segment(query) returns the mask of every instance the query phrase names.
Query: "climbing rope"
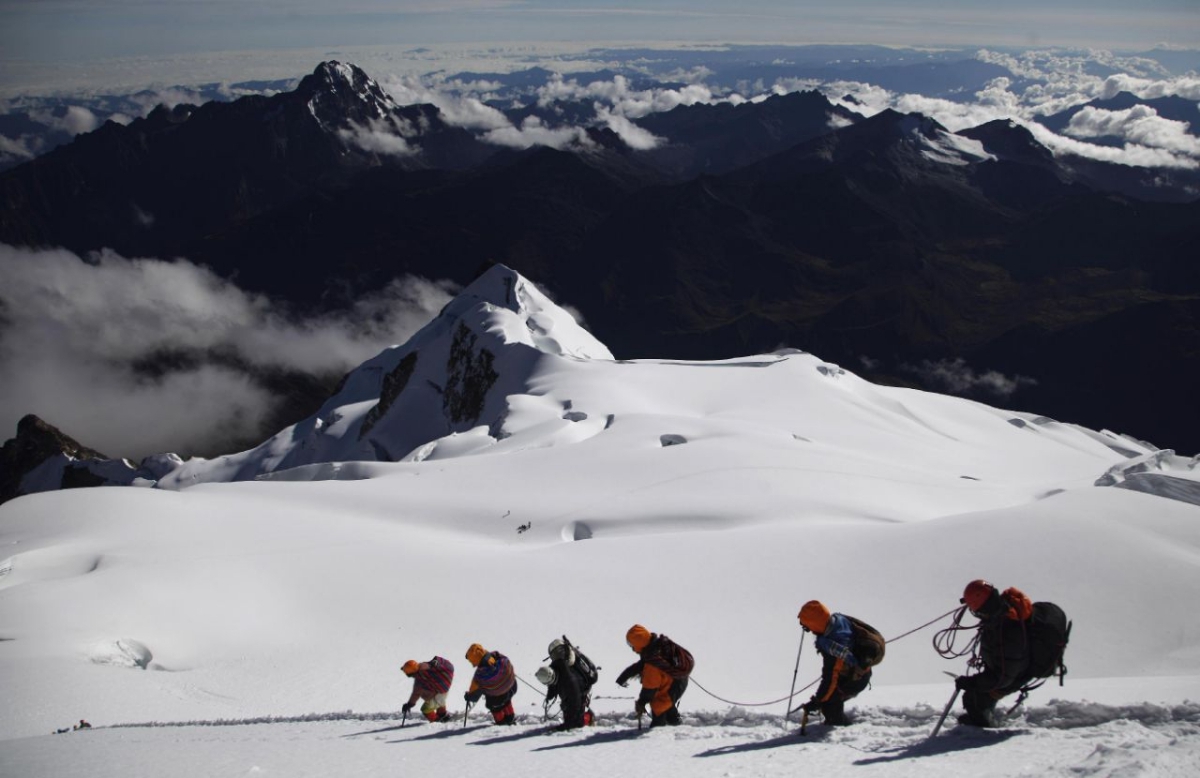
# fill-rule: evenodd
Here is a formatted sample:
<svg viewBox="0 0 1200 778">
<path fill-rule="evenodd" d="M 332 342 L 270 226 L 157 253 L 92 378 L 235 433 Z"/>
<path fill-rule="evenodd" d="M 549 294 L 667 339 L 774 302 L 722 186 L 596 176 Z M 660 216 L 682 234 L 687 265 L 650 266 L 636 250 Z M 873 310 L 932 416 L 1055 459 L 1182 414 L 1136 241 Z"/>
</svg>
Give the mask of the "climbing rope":
<svg viewBox="0 0 1200 778">
<path fill-rule="evenodd" d="M 952 626 L 938 633 L 939 636 L 948 631 L 974 629 L 974 627 L 959 627 L 958 625 L 965 607 L 957 607 L 921 625 L 885 642 L 891 644 L 918 632 L 952 615 L 957 615 Z M 774 705 L 788 700 L 791 694 L 772 701 L 755 703 L 737 702 L 721 697 L 706 688 L 697 680 L 693 678 L 689 681 L 714 699 L 727 704 L 742 707 L 762 707 Z M 802 692 L 816 685 L 820 680 L 820 675 L 797 692 Z M 937 648 L 937 636 L 935 636 L 935 648 Z M 952 636 L 949 641 L 951 647 L 953 643 Z M 940 654 L 942 649 L 938 649 Z"/>
<path fill-rule="evenodd" d="M 969 656 L 968 667 L 978 667 L 981 663 L 978 654 L 978 648 L 980 640 L 979 624 L 968 626 L 962 626 L 961 622 L 967 611 L 967 606 L 963 605 L 954 610 L 951 625 L 935 633 L 932 642 L 935 651 L 942 657 L 946 659 L 955 659 Z M 973 632 L 971 639 L 963 649 L 956 648 L 955 643 L 961 632 Z"/>
</svg>

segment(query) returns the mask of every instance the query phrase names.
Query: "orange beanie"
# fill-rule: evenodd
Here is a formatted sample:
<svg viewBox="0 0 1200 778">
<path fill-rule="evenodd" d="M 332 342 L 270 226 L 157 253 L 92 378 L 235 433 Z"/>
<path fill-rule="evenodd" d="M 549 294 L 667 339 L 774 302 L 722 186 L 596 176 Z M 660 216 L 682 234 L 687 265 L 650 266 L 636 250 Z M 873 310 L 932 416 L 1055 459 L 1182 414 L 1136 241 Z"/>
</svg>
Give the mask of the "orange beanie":
<svg viewBox="0 0 1200 778">
<path fill-rule="evenodd" d="M 821 601 L 813 600 L 803 605 L 798 615 L 799 622 L 804 627 L 817 634 L 823 634 L 828 624 L 831 615 L 829 610 Z"/>
<path fill-rule="evenodd" d="M 650 642 L 652 638 L 652 633 L 646 628 L 639 624 L 635 624 L 627 632 L 626 639 L 629 646 L 636 652 L 640 653 Z"/>
<path fill-rule="evenodd" d="M 415 660 L 407 660 L 402 667 L 402 671 L 409 677 L 413 676 L 419 669 L 419 665 Z"/>
<path fill-rule="evenodd" d="M 487 652 L 480 644 L 474 643 L 467 650 L 465 657 L 471 665 L 477 667 Z"/>
</svg>

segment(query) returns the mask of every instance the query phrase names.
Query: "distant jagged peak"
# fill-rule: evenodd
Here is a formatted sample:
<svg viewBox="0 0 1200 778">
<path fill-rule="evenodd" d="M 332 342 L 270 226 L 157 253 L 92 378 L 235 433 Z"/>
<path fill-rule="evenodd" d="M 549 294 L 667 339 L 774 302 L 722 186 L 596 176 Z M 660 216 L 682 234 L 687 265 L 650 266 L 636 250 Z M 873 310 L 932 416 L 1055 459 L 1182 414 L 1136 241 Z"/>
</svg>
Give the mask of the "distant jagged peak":
<svg viewBox="0 0 1200 778">
<path fill-rule="evenodd" d="M 981 142 L 987 151 L 999 158 L 1031 163 L 1052 164 L 1054 156 L 1051 150 L 1039 142 L 1028 128 L 1010 119 L 996 119 L 977 126 L 959 131 L 957 134 Z"/>
<path fill-rule="evenodd" d="M 8 441 L 5 445 L 6 451 L 10 446 L 22 449 L 25 454 L 35 454 L 41 458 L 54 454 L 63 454 L 72 459 L 107 459 L 106 455 L 83 445 L 51 424 L 33 414 L 28 414 L 18 421 L 16 437 Z"/>
<path fill-rule="evenodd" d="M 342 126 L 348 121 L 362 123 L 383 118 L 400 107 L 370 76 L 354 64 L 331 60 L 320 63 L 312 73 L 304 78 L 297 87 L 296 94 L 307 100 L 308 107 L 318 122 L 327 127 Z"/>
</svg>

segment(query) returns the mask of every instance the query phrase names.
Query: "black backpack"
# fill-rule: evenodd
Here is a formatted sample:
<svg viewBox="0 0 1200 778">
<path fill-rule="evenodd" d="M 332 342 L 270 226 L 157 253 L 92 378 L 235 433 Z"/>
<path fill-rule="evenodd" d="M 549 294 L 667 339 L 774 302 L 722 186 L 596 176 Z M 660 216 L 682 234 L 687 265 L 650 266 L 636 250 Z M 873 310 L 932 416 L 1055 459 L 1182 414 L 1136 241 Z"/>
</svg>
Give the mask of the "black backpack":
<svg viewBox="0 0 1200 778">
<path fill-rule="evenodd" d="M 571 665 L 582 680 L 590 686 L 595 684 L 598 679 L 598 672 L 599 668 L 584 654 L 564 635 L 563 642 L 568 649 L 574 654 L 574 663 Z"/>
<path fill-rule="evenodd" d="M 659 635 L 654 658 L 649 661 L 674 679 L 683 679 L 688 677 L 694 668 L 694 659 L 691 653 L 671 640 L 666 635 Z"/>
<path fill-rule="evenodd" d="M 881 633 L 870 625 L 851 616 L 845 616 L 851 625 L 853 636 L 851 650 L 857 662 L 860 673 L 864 673 L 872 667 L 882 662 L 884 658 L 886 642 Z"/>
<path fill-rule="evenodd" d="M 1057 674 L 1061 681 L 1067 670 L 1063 662 L 1064 653 L 1069 640 L 1072 624 L 1060 607 L 1050 602 L 1034 602 L 1032 615 L 1026 625 L 1030 656 L 1029 673 L 1034 678 L 1047 678 Z"/>
<path fill-rule="evenodd" d="M 595 684 L 598 679 L 598 669 L 592 661 L 584 654 L 575 647 L 575 660 L 574 667 L 579 675 L 589 686 Z"/>
</svg>

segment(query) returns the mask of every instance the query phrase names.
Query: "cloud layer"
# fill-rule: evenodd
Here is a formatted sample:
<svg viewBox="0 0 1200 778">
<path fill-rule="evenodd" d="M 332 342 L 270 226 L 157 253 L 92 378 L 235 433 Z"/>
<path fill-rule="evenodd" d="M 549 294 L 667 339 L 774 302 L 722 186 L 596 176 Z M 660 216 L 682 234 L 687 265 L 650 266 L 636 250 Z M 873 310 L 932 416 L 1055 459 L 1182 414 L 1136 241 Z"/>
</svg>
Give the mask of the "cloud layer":
<svg viewBox="0 0 1200 778">
<path fill-rule="evenodd" d="M 65 250 L 35 251 L 0 245 L 0 374 L 0 428 L 8 438 L 22 415 L 33 412 L 84 443 L 109 455 L 133 458 L 164 451 L 222 450 L 223 444 L 263 434 L 262 423 L 279 403 L 260 379 L 265 371 L 294 371 L 316 375 L 339 375 L 392 344 L 401 343 L 432 318 L 451 297 L 451 284 L 412 278 L 394 281 L 386 289 L 359 299 L 349 311 L 301 319 L 270 299 L 247 293 L 203 267 L 182 260 L 128 259 L 107 252 L 85 260 Z"/>
<path fill-rule="evenodd" d="M 933 361 L 926 360 L 917 366 L 903 365 L 901 369 L 920 378 L 925 385 L 935 389 L 940 389 L 956 394 L 980 392 L 1002 399 L 1008 398 L 1020 388 L 1038 384 L 1035 379 L 1021 375 L 1007 376 L 995 370 L 989 370 L 978 372 L 969 366 L 962 357 L 957 359 Z"/>
<path fill-rule="evenodd" d="M 649 150 L 665 142 L 635 124 L 638 119 L 681 106 L 749 103 L 796 91 L 818 89 L 832 101 L 867 116 L 886 109 L 923 113 L 955 132 L 999 119 L 1012 120 L 1028 128 L 1042 144 L 1055 152 L 1131 166 L 1200 169 L 1200 145 L 1186 123 L 1160 116 L 1151 106 L 1141 106 L 1125 111 L 1109 111 L 1089 106 L 1080 111 L 1064 134 L 1055 133 L 1039 122 L 1041 118 L 1128 91 L 1144 99 L 1174 96 L 1200 101 L 1200 76 L 1172 76 L 1155 60 L 1103 51 L 1032 50 L 1014 54 L 982 49 L 974 55 L 979 61 L 1007 69 L 1011 75 L 991 79 L 974 92 L 940 97 L 893 91 L 868 82 L 797 77 L 721 86 L 709 83 L 716 75 L 703 66 L 650 75 L 637 87 L 629 77 L 619 74 L 608 80 L 585 81 L 556 73 L 519 100 L 536 104 L 544 116 L 514 124 L 495 106 L 504 92 L 502 84 L 482 79 L 471 81 L 446 78 L 443 74 L 394 76 L 381 82 L 400 104 L 429 103 L 437 106 L 449 123 L 477 132 L 485 141 L 521 149 L 534 145 L 587 147 L 591 144 L 576 115 L 558 122 L 551 116 L 563 106 L 591 106 L 589 125 L 609 128 L 635 150 Z M 646 85 L 655 78 L 663 80 L 661 86 Z M 1200 109 L 1193 125 L 1200 125 Z"/>
</svg>

